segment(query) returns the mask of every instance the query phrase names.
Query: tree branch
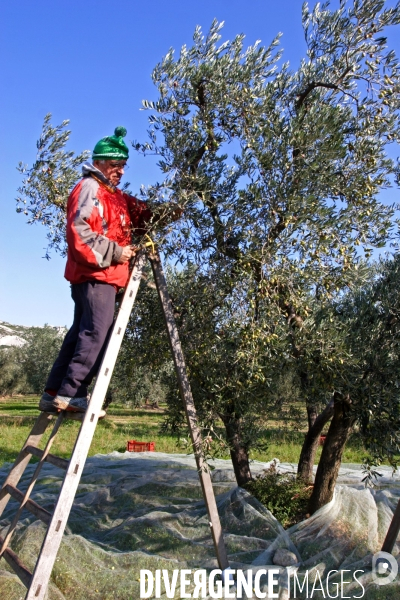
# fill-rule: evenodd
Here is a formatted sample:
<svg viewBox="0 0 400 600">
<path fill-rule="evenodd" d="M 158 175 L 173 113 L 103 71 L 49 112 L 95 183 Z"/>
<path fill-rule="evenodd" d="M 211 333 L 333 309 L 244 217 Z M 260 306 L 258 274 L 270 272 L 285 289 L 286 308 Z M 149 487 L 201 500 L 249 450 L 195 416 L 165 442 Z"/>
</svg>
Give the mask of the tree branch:
<svg viewBox="0 0 400 600">
<path fill-rule="evenodd" d="M 336 84 L 312 81 L 306 88 L 302 93 L 298 95 L 295 106 L 298 111 L 302 106 L 304 102 L 307 97 L 312 91 L 318 87 L 322 87 L 336 90 L 341 89 Z"/>
<path fill-rule="evenodd" d="M 337 90 L 349 96 L 358 104 L 358 99 L 347 91 L 341 88 L 339 84 L 344 78 L 351 69 L 348 67 L 340 77 L 337 84 L 318 81 L 312 81 L 301 94 L 298 95 L 296 101 L 295 106 L 296 110 L 300 109 L 304 103 L 304 102 L 307 97 L 312 91 L 318 87 L 323 87 L 329 89 Z"/>
</svg>

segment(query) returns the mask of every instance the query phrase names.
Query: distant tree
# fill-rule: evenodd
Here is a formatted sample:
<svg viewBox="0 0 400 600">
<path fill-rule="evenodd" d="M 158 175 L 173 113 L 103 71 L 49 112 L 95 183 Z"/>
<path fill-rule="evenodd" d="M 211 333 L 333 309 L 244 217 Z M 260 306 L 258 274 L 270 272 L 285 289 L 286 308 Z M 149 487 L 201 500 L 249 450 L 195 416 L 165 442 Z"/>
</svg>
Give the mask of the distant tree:
<svg viewBox="0 0 400 600">
<path fill-rule="evenodd" d="M 29 392 L 40 394 L 43 392 L 50 370 L 54 362 L 58 355 L 66 331 L 64 331 L 46 324 L 42 327 L 33 327 L 28 329 L 25 335 L 26 344 L 20 348 L 20 362 L 22 370 L 25 375 Z"/>
<path fill-rule="evenodd" d="M 173 369 L 172 360 L 166 362 L 161 368 L 157 368 L 152 360 L 143 360 L 138 351 L 138 346 L 129 334 L 123 341 L 107 395 L 110 401 L 126 404 L 134 407 L 138 407 L 146 405 L 157 405 L 166 401 L 169 388 L 168 383 L 168 377 Z"/>
<path fill-rule="evenodd" d="M 0 348 L 0 395 L 6 396 L 25 392 L 27 388 L 26 374 L 23 371 L 21 367 L 20 356 L 21 352 L 19 347 L 10 347 L 4 346 Z"/>
<path fill-rule="evenodd" d="M 24 328 L 23 338 L 25 343 L 18 347 L 6 347 L 0 349 L 0 394 L 25 393 L 34 393 L 41 394 L 44 388 L 50 370 L 57 356 L 66 332 L 48 325 L 41 327 Z"/>
</svg>

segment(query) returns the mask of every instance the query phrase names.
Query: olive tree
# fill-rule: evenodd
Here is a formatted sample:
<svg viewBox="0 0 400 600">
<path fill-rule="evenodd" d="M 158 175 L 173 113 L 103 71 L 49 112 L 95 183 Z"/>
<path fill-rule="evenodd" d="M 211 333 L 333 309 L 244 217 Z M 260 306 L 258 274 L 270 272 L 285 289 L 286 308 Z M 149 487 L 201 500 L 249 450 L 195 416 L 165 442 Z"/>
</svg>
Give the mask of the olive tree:
<svg viewBox="0 0 400 600">
<path fill-rule="evenodd" d="M 398 253 L 393 259 L 384 259 L 378 264 L 376 276 L 371 284 L 362 288 L 347 301 L 343 308 L 343 314 L 350 326 L 349 334 L 351 351 L 359 364 L 357 382 L 351 394 L 360 426 L 360 432 L 374 462 L 378 463 L 386 458 L 395 467 L 400 453 L 400 383 L 398 377 L 400 369 L 400 256 Z"/>
<path fill-rule="evenodd" d="M 341 369 L 336 370 L 335 385 L 335 401 L 332 405 L 332 417 L 317 472 L 313 493 L 310 500 L 311 513 L 331 499 L 345 442 L 352 431 L 357 431 L 369 453 L 366 461 L 371 465 L 377 465 L 384 460 L 396 467 L 400 453 L 400 439 L 399 384 L 397 374 L 399 370 L 399 320 L 400 310 L 399 297 L 400 275 L 400 262 L 398 254 L 394 259 L 383 260 L 371 269 L 370 280 L 358 288 L 354 289 L 331 308 L 331 320 L 343 344 L 343 349 L 348 356 Z"/>
<path fill-rule="evenodd" d="M 66 329 L 54 327 L 46 324 L 42 327 L 32 327 L 28 329 L 24 337 L 26 342 L 20 349 L 20 363 L 22 370 L 25 375 L 30 392 L 41 394 L 44 388 L 51 368 L 57 357 L 66 333 Z"/>
<path fill-rule="evenodd" d="M 57 328 L 47 325 L 41 327 L 33 327 L 25 328 L 21 336 L 25 342 L 20 346 L 4 347 L 0 349 L 0 394 L 27 393 L 34 393 L 41 394 L 46 382 L 49 371 L 57 356 L 66 332 L 65 328 Z"/>
<path fill-rule="evenodd" d="M 328 2 L 311 10 L 304 3 L 302 16 L 307 52 L 298 69 L 292 71 L 287 63 L 281 63 L 277 37 L 267 48 L 258 43 L 244 50 L 244 35 L 220 44 L 222 24 L 214 23 L 206 37 L 197 27 L 191 48 L 184 46 L 177 57 L 172 49 L 152 72 L 159 96 L 153 101 L 144 101 L 144 108 L 151 111 L 148 143 L 135 145 L 140 152 L 157 153 L 164 180 L 142 191 L 152 205 L 172 198 L 184 208 L 185 220 L 162 243 L 169 257 L 196 263 L 205 275 L 212 274 L 223 297 L 214 311 L 242 296 L 246 323 L 260 323 L 262 309 L 271 313 L 261 321 L 286 322 L 287 334 L 296 340 L 310 311 L 304 299 L 311 295 L 322 303 L 350 287 L 362 256 L 369 258 L 373 247 L 384 247 L 391 235 L 396 207 L 380 202 L 379 191 L 391 186 L 398 169 L 387 148 L 398 140 L 399 111 L 399 66 L 394 52 L 388 48 L 384 29 L 399 24 L 400 7 L 386 8 L 382 0 L 357 1 L 340 3 L 339 10 L 330 10 Z M 313 392 L 306 385 L 304 398 L 312 425 L 317 413 Z M 344 400 L 331 389 L 337 407 Z M 343 439 L 338 426 L 336 435 Z"/>
</svg>

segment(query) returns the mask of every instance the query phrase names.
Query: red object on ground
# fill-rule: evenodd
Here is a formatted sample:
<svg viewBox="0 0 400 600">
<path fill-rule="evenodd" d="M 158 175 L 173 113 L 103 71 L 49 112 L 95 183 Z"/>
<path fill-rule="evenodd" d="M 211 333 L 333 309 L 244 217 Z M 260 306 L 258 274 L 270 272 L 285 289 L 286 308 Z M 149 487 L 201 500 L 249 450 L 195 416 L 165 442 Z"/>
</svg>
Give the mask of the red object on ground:
<svg viewBox="0 0 400 600">
<path fill-rule="evenodd" d="M 319 441 L 319 445 L 323 445 L 325 441 L 326 437 L 326 435 L 321 435 Z"/>
<path fill-rule="evenodd" d="M 130 440 L 128 441 L 127 442 L 127 451 L 132 452 L 136 452 L 155 451 L 155 442 L 141 442 L 134 440 Z"/>
</svg>

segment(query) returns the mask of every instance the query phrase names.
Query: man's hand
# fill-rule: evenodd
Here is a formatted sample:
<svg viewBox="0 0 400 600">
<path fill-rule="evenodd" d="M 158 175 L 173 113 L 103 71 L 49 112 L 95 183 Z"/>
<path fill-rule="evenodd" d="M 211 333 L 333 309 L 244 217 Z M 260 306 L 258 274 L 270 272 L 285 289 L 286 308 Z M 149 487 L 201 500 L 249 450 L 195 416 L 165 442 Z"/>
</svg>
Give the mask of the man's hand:
<svg viewBox="0 0 400 600">
<path fill-rule="evenodd" d="M 124 263 L 130 260 L 135 254 L 137 250 L 137 248 L 133 246 L 128 246 L 124 247 L 121 255 L 118 261 L 116 261 L 120 264 Z"/>
</svg>

